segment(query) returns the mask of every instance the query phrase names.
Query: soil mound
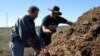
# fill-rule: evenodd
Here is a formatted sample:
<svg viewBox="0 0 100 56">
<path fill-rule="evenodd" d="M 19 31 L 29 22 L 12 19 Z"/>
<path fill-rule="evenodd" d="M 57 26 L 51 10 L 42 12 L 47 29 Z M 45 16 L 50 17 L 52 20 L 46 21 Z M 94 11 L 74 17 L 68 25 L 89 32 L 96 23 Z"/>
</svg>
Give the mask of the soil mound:
<svg viewBox="0 0 100 56">
<path fill-rule="evenodd" d="M 100 56 L 100 7 L 96 7 L 88 11 L 78 18 L 78 19 L 75 23 L 74 25 L 66 27 L 67 28 L 62 31 L 60 31 L 56 33 L 52 36 L 52 44 L 47 48 L 48 52 L 49 54 L 50 52 L 50 56 Z"/>
</svg>

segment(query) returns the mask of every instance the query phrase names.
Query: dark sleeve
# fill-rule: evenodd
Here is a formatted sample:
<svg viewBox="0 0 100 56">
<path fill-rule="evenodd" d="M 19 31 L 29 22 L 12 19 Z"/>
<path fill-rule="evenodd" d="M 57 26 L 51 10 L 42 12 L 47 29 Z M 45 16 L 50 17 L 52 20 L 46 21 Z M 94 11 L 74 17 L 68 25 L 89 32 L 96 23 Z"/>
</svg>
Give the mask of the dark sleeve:
<svg viewBox="0 0 100 56">
<path fill-rule="evenodd" d="M 31 26 L 35 29 L 32 29 L 32 33 L 31 36 L 35 38 L 39 37 L 38 36 L 37 33 L 38 33 L 36 29 L 35 28 L 35 22 L 33 26 Z"/>
<path fill-rule="evenodd" d="M 19 20 L 19 35 L 22 40 L 25 41 L 29 38 L 31 38 L 30 34 L 31 36 L 31 32 L 29 27 L 29 23 L 26 19 L 22 18 L 24 19 Z"/>
<path fill-rule="evenodd" d="M 63 17 L 59 17 L 59 23 L 67 23 L 68 21 L 64 18 Z"/>
<path fill-rule="evenodd" d="M 43 26 L 47 27 L 48 25 L 48 16 L 47 16 L 43 18 L 42 25 Z"/>
</svg>

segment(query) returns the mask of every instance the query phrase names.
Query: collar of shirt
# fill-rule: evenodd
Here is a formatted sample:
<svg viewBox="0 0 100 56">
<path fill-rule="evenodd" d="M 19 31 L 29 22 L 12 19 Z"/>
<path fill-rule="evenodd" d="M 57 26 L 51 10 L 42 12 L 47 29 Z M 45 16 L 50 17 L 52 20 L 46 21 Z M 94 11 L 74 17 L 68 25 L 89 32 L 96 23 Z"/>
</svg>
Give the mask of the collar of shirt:
<svg viewBox="0 0 100 56">
<path fill-rule="evenodd" d="M 35 20 L 28 15 L 25 15 L 28 17 L 29 22 L 33 22 Z"/>
</svg>

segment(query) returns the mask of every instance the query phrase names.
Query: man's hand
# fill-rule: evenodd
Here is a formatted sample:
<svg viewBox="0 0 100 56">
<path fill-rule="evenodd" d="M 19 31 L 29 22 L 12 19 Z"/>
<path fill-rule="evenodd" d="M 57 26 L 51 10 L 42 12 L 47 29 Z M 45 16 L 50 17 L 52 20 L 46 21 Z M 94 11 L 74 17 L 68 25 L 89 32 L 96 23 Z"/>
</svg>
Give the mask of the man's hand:
<svg viewBox="0 0 100 56">
<path fill-rule="evenodd" d="M 44 29 L 46 30 L 43 32 L 47 33 L 51 33 L 52 32 L 48 29 Z"/>
<path fill-rule="evenodd" d="M 44 32 L 45 33 L 48 35 L 51 35 L 52 33 L 49 29 L 45 29 Z"/>
<path fill-rule="evenodd" d="M 43 26 L 42 30 L 43 30 L 44 33 L 53 33 L 50 31 L 51 30 Z"/>
<path fill-rule="evenodd" d="M 39 47 L 33 44 L 32 42 L 32 38 L 29 38 L 26 42 L 28 46 L 32 47 L 32 48 L 37 50 L 40 51 L 41 51 L 41 47 Z"/>
<path fill-rule="evenodd" d="M 26 40 L 26 44 L 30 47 L 35 48 L 37 46 L 33 45 L 32 40 L 32 38 L 30 38 Z"/>
</svg>

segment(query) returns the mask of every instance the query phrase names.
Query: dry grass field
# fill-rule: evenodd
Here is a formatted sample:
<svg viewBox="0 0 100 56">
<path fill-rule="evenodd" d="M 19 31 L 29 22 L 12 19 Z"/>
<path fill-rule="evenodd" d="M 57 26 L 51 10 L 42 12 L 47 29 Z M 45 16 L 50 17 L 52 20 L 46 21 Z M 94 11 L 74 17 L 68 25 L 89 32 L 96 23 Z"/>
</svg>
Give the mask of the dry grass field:
<svg viewBox="0 0 100 56">
<path fill-rule="evenodd" d="M 11 28 L 0 28 L 0 56 L 10 56 L 9 44 L 8 46 L 9 43 L 10 37 Z"/>
<path fill-rule="evenodd" d="M 11 56 L 11 50 L 9 48 L 9 43 L 11 32 L 11 28 L 0 28 L 0 56 Z M 31 56 L 33 52 L 33 49 L 29 48 L 25 48 L 25 56 Z"/>
</svg>

